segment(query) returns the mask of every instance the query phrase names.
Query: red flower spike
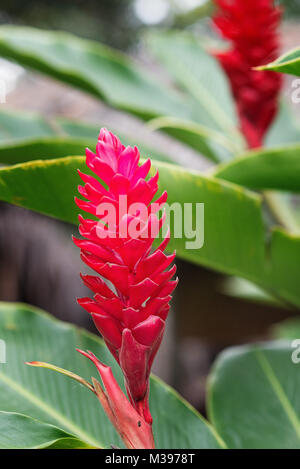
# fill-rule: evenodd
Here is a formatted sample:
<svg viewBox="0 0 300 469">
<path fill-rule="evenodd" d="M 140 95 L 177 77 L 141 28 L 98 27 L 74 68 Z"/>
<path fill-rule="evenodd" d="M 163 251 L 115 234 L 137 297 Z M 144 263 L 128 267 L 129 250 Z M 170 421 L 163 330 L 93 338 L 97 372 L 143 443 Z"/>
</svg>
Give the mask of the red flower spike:
<svg viewBox="0 0 300 469">
<path fill-rule="evenodd" d="M 170 237 L 169 231 L 157 250 L 150 249 L 164 222 L 165 217 L 158 218 L 157 213 L 166 201 L 168 195 L 164 192 L 155 202 L 151 202 L 158 189 L 158 173 L 147 179 L 151 164 L 149 159 L 139 167 L 139 152 L 137 148 L 124 147 L 118 138 L 105 129 L 101 129 L 95 154 L 86 149 L 86 164 L 97 177 L 88 176 L 78 172 L 85 185 L 79 187 L 79 192 L 86 200 L 74 199 L 81 210 L 98 215 L 99 222 L 79 217 L 79 232 L 86 239 L 80 240 L 74 239 L 75 244 L 81 249 L 81 259 L 102 277 L 87 275 L 81 277 L 94 294 L 94 299 L 85 298 L 77 300 L 92 316 L 96 326 L 103 337 L 110 351 L 122 369 L 130 402 L 142 420 L 151 426 L 152 420 L 148 405 L 149 379 L 152 364 L 162 339 L 172 293 L 178 281 L 170 280 L 175 273 L 175 267 L 169 268 L 176 254 L 167 256 L 164 252 Z M 104 203 L 115 209 L 115 216 L 113 220 L 106 219 L 101 208 Z M 101 185 L 102 181 L 106 184 L 106 189 Z M 124 197 L 126 201 L 126 206 L 124 211 Z"/>
<path fill-rule="evenodd" d="M 264 137 L 273 120 L 276 115 L 278 107 L 277 99 L 281 88 L 282 80 L 280 74 L 268 71 L 257 71 L 252 68 L 274 61 L 278 54 L 279 44 L 277 31 L 281 16 L 281 9 L 274 6 L 274 0 L 215 0 L 217 10 L 213 20 L 215 25 L 225 38 L 231 42 L 231 48 L 227 51 L 215 54 L 229 78 L 239 114 L 241 129 L 248 143 L 249 149 L 262 146 Z"/>
<path fill-rule="evenodd" d="M 141 416 L 130 403 L 120 388 L 113 375 L 111 368 L 103 364 L 90 352 L 85 352 L 81 350 L 76 350 L 80 353 L 91 360 L 95 365 L 101 377 L 104 389 L 103 389 L 98 381 L 92 378 L 94 390 L 105 412 L 124 442 L 127 448 L 132 449 L 154 449 L 154 443 L 151 425 L 147 422 Z"/>
</svg>

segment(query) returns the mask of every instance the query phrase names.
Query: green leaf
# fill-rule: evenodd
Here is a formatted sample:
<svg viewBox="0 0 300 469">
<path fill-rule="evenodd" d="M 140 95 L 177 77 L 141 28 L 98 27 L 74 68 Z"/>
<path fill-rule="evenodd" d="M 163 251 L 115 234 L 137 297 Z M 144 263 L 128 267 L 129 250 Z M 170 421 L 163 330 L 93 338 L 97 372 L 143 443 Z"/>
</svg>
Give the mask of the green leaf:
<svg viewBox="0 0 300 469">
<path fill-rule="evenodd" d="M 230 162 L 217 166 L 214 172 L 214 176 L 238 184 L 254 189 L 270 189 L 296 192 L 300 192 L 300 144 L 283 147 L 254 150 L 246 153 Z"/>
<path fill-rule="evenodd" d="M 268 293 L 252 283 L 244 279 L 236 277 L 228 277 L 222 282 L 221 291 L 225 294 L 234 298 L 242 299 L 248 301 L 265 304 L 273 306 L 282 307 L 282 304 L 275 298 Z"/>
<path fill-rule="evenodd" d="M 199 4 L 195 6 L 187 9 L 183 9 L 175 14 L 173 18 L 173 26 L 177 27 L 181 29 L 188 27 L 202 19 L 211 15 L 214 9 L 214 6 L 212 0 L 204 0 Z"/>
<path fill-rule="evenodd" d="M 89 361 L 76 352 L 76 348 L 91 350 L 106 364 L 112 366 L 114 374 L 121 385 L 121 371 L 104 344 L 99 338 L 76 327 L 59 321 L 35 308 L 25 305 L 10 303 L 0 303 L 0 336 L 6 345 L 7 364 L 0 364 L 0 411 L 23 413 L 46 424 L 55 425 L 91 446 L 103 448 L 113 444 L 119 447 L 124 447 L 106 416 L 95 395 L 84 387 L 67 377 L 52 371 L 27 366 L 23 362 L 38 360 L 52 363 L 60 367 L 70 370 L 88 380 L 97 376 L 97 370 Z M 151 382 L 150 405 L 154 421 L 154 434 L 157 448 L 217 448 L 224 445 L 211 427 L 204 419 L 171 389 L 153 376 Z"/>
<path fill-rule="evenodd" d="M 272 327 L 272 337 L 275 339 L 284 339 L 293 341 L 294 340 L 300 340 L 300 322 L 299 318 L 295 317 L 295 318 L 288 319 L 280 323 L 279 323 Z"/>
<path fill-rule="evenodd" d="M 243 139 L 237 129 L 238 124 L 238 120 L 233 99 L 227 79 L 217 60 L 204 50 L 201 44 L 201 41 L 191 34 L 174 31 L 162 33 L 153 33 L 148 36 L 148 42 L 154 54 L 167 68 L 171 75 L 197 105 L 197 117 L 196 122 L 204 126 L 215 130 L 222 131 L 231 142 L 231 148 L 241 151 L 244 144 Z"/>
<path fill-rule="evenodd" d="M 54 137 L 50 138 L 46 138 L 28 139 L 14 143 L 0 144 L 0 163 L 8 165 L 16 164 L 29 161 L 50 159 L 54 159 L 71 155 L 75 155 L 84 154 L 86 147 L 94 148 L 96 139 L 95 140 L 80 138 L 58 137 Z M 154 158 L 160 161 L 170 161 L 170 157 L 166 155 L 150 148 L 145 145 L 139 145 L 141 155 L 145 157 L 154 156 Z M 130 140 L 123 137 L 122 141 L 125 145 L 129 144 Z"/>
<path fill-rule="evenodd" d="M 62 448 L 77 449 L 91 448 L 91 447 L 71 434 L 64 431 L 52 425 L 46 424 L 21 414 L 9 412 L 0 411 L 0 449 L 43 449 L 47 448 L 56 449 Z"/>
<path fill-rule="evenodd" d="M 257 67 L 257 70 L 270 70 L 274 71 L 293 75 L 300 76 L 300 48 L 298 47 L 284 54 L 280 57 L 274 61 L 268 64 L 263 66 Z"/>
<path fill-rule="evenodd" d="M 192 148 L 201 154 L 205 156 L 214 162 L 218 162 L 231 159 L 233 156 L 233 149 L 231 144 L 221 133 L 195 123 L 180 120 L 175 118 L 167 117 L 160 117 L 150 121 L 147 126 L 154 130 L 161 130 Z"/>
<path fill-rule="evenodd" d="M 277 228 L 273 229 L 267 246 L 265 241 L 267 234 L 264 227 L 260 196 L 240 187 L 222 180 L 205 176 L 199 172 L 185 170 L 178 166 L 153 161 L 153 166 L 159 170 L 160 178 L 159 183 L 160 191 L 167 190 L 169 206 L 177 202 L 183 211 L 185 204 L 192 204 L 194 217 L 197 203 L 204 203 L 205 219 L 204 226 L 200 209 L 197 220 L 197 233 L 199 245 L 202 245 L 201 234 L 204 228 L 204 244 L 202 248 L 192 246 L 187 249 L 186 243 L 195 241 L 195 232 L 190 236 L 185 234 L 184 228 L 189 229 L 188 223 L 191 219 L 191 214 L 187 215 L 175 230 L 171 215 L 171 232 L 173 236 L 170 243 L 170 249 L 176 249 L 178 257 L 232 275 L 245 278 L 269 291 L 286 302 L 300 306 L 300 294 L 298 282 L 299 275 L 300 237 L 289 234 Z M 66 157 L 60 159 L 31 162 L 0 169 L 0 200 L 18 205 L 73 223 L 77 223 L 78 209 L 73 201 L 80 178 L 77 173 L 77 168 L 88 173 L 83 157 Z"/>
<path fill-rule="evenodd" d="M 0 54 L 4 57 L 12 59 L 25 66 L 30 67 L 90 93 L 103 100 L 113 106 L 147 118 L 162 115 L 171 115 L 183 118 L 192 118 L 193 113 L 179 94 L 163 85 L 161 81 L 147 73 L 127 56 L 96 42 L 78 38 L 68 33 L 45 31 L 27 27 L 1 26 L 0 31 Z"/>
<path fill-rule="evenodd" d="M 0 144 L 12 142 L 19 140 L 27 139 L 28 137 L 32 138 L 39 137 L 46 137 L 55 136 L 56 132 L 51 123 L 37 113 L 23 112 L 19 112 L 4 110 L 0 109 Z"/>
<path fill-rule="evenodd" d="M 40 159 L 52 159 L 66 156 L 83 154 L 86 147 L 94 147 L 98 137 L 100 125 L 61 118 L 52 118 L 48 119 L 36 113 L 20 112 L 15 112 L 4 110 L 0 110 L 0 164 L 13 164 Z M 155 149 L 149 147 L 136 139 L 134 143 L 129 136 L 119 135 L 125 145 L 131 145 L 138 144 L 141 154 L 145 157 L 151 156 L 160 161 L 170 161 L 171 157 Z"/>
<path fill-rule="evenodd" d="M 95 141 L 90 140 L 62 138 L 53 137 L 55 138 L 40 138 L 31 140 L 27 139 L 21 142 L 4 144 L 0 144 L 0 164 L 11 165 L 28 161 L 32 161 L 42 159 L 53 159 L 63 157 L 71 154 L 72 155 L 83 154 L 86 147 L 93 146 Z"/>
<path fill-rule="evenodd" d="M 98 124 L 90 123 L 59 117 L 55 119 L 55 124 L 59 126 L 62 132 L 73 139 L 84 138 L 94 143 L 89 146 L 94 147 L 97 140 L 100 128 L 106 126 L 102 123 Z M 138 146 L 142 156 L 146 158 L 151 157 L 160 161 L 176 163 L 171 157 L 155 147 L 150 146 L 142 141 L 138 134 L 133 140 L 133 137 L 117 132 L 119 137 L 124 145 Z M 77 152 L 77 154 L 82 154 L 82 150 Z M 69 157 L 70 153 L 63 155 Z M 113 128 L 109 130 L 115 132 Z"/>
<path fill-rule="evenodd" d="M 299 147 L 300 135 L 300 125 L 299 120 L 293 109 L 286 103 L 282 102 L 276 118 L 269 132 L 265 141 L 265 145 L 271 148 L 275 146 L 282 147 L 287 144 L 297 144 Z M 281 191 L 280 193 L 273 193 L 267 196 L 271 202 L 270 207 L 274 210 L 274 206 L 276 211 L 278 219 L 282 222 L 283 226 L 289 227 L 292 232 L 300 232 L 300 217 L 297 203 L 294 203 L 298 196 L 290 192 L 286 193 Z"/>
<path fill-rule="evenodd" d="M 243 346 L 230 349 L 221 354 L 217 361 L 209 380 L 209 413 L 211 420 L 219 433 L 230 448 L 255 449 L 300 449 L 300 397 L 299 392 L 300 380 L 299 365 L 294 364 L 292 360 L 293 349 L 290 343 L 284 342 L 279 342 L 250 346 Z"/>
<path fill-rule="evenodd" d="M 266 147 L 282 146 L 288 144 L 299 144 L 300 138 L 300 125 L 299 120 L 292 108 L 282 101 L 277 115 L 269 131 L 268 132 L 264 143 Z"/>
<path fill-rule="evenodd" d="M 210 79 L 203 75 L 201 86 L 205 88 L 198 92 L 199 103 L 195 103 L 194 97 L 180 94 L 170 87 L 162 83 L 161 79 L 151 76 L 143 70 L 128 57 L 116 51 L 94 42 L 78 38 L 67 33 L 46 31 L 29 28 L 10 26 L 1 26 L 0 31 L 0 54 L 4 57 L 15 60 L 21 64 L 42 72 L 90 93 L 103 100 L 114 107 L 128 111 L 145 119 L 161 116 L 170 116 L 183 121 L 183 130 L 177 129 L 174 135 L 180 140 L 189 143 L 185 135 L 185 129 L 188 123 L 197 122 L 201 123 L 204 130 L 194 131 L 192 124 L 189 131 L 196 146 L 201 149 L 206 156 L 211 157 L 211 153 L 216 154 L 213 158 L 219 160 L 218 154 L 224 155 L 223 142 L 219 148 L 220 142 L 217 133 L 209 133 L 209 128 L 223 128 L 231 134 L 226 140 L 225 147 L 230 149 L 230 153 L 235 152 L 237 144 L 241 142 L 241 137 L 235 127 L 234 107 L 225 78 L 216 61 L 200 49 L 197 60 L 204 60 Z M 216 91 L 212 88 L 206 89 L 206 83 L 213 81 L 220 92 L 218 99 L 223 96 L 218 109 L 218 118 L 214 119 L 212 106 L 218 104 L 213 97 Z M 223 111 L 223 105 L 226 105 L 226 112 Z"/>
</svg>

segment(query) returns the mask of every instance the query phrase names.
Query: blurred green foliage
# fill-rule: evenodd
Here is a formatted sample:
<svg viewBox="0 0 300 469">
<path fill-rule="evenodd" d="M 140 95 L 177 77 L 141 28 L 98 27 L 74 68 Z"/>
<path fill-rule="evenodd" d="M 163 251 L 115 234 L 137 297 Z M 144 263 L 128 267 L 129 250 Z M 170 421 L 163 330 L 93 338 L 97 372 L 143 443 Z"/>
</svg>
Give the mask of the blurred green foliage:
<svg viewBox="0 0 300 469">
<path fill-rule="evenodd" d="M 134 9 L 135 0 L 6 0 L 2 0 L 0 6 L 0 24 L 22 24 L 46 29 L 65 30 L 83 37 L 94 39 L 121 49 L 128 49 L 135 44 L 144 25 L 142 21 L 136 16 Z M 213 10 L 213 1 L 201 2 L 192 9 L 183 8 L 184 0 L 181 6 L 173 0 L 167 0 L 170 4 L 169 13 L 161 23 L 165 26 L 183 29 L 195 23 L 199 23 L 203 17 L 210 15 Z M 290 18 L 300 14 L 300 0 L 275 0 L 283 5 L 286 16 Z"/>
<path fill-rule="evenodd" d="M 280 0 L 280 2 L 279 3 L 283 5 L 285 9 L 286 15 L 288 17 L 296 16 L 300 15 L 300 0 Z"/>
<path fill-rule="evenodd" d="M 16 24 L 22 24 L 48 29 L 65 30 L 80 36 L 98 40 L 116 47 L 125 49 L 130 46 L 135 37 L 135 32 L 140 25 L 132 13 L 131 6 L 132 0 L 45 0 L 41 1 L 33 0 L 2 0 L 0 7 L 0 23 L 5 24 L 9 23 Z"/>
</svg>

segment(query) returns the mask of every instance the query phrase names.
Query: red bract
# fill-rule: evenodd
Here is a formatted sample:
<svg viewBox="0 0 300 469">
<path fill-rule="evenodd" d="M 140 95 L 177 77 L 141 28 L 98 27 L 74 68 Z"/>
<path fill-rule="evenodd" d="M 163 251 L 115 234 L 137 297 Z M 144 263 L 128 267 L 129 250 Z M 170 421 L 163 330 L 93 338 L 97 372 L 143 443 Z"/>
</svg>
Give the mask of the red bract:
<svg viewBox="0 0 300 469">
<path fill-rule="evenodd" d="M 274 6 L 273 0 L 214 0 L 218 8 L 213 21 L 224 37 L 231 42 L 230 50 L 216 54 L 225 71 L 229 78 L 234 96 L 236 101 L 240 118 L 241 127 L 250 148 L 258 147 L 262 145 L 264 137 L 277 112 L 277 100 L 282 81 L 280 75 L 274 72 L 266 71 L 262 72 L 253 70 L 253 67 L 263 65 L 277 58 L 279 47 L 277 29 L 279 25 L 281 14 L 280 8 Z"/>
<path fill-rule="evenodd" d="M 127 448 L 134 449 L 150 449 L 154 448 L 154 443 L 151 425 L 144 420 L 132 406 L 129 402 L 119 386 L 112 373 L 111 368 L 102 364 L 95 356 L 92 352 L 86 352 L 77 350 L 83 355 L 90 359 L 96 366 L 101 378 L 104 388 L 104 390 L 98 381 L 92 378 L 95 393 L 107 415 L 124 442 Z"/>
<path fill-rule="evenodd" d="M 152 420 L 148 405 L 149 381 L 150 369 L 162 339 L 172 293 L 178 281 L 171 280 L 176 270 L 175 266 L 167 270 L 174 259 L 176 253 L 167 256 L 164 252 L 169 240 L 169 232 L 158 248 L 153 251 L 152 246 L 164 222 L 164 216 L 160 220 L 156 214 L 168 198 L 165 191 L 153 204 L 152 200 L 158 189 L 158 174 L 146 179 L 151 166 L 150 159 L 139 166 L 139 152 L 137 148 L 124 147 L 118 138 L 105 129 L 101 129 L 95 154 L 86 149 L 86 163 L 89 168 L 98 178 L 78 172 L 86 185 L 79 187 L 79 192 L 87 201 L 75 198 L 79 208 L 97 217 L 98 221 L 80 217 L 79 233 L 86 239 L 74 239 L 75 244 L 80 247 L 82 260 L 101 276 L 82 275 L 83 282 L 94 292 L 94 299 L 84 298 L 77 300 L 92 316 L 96 326 L 103 337 L 109 349 L 122 369 L 129 398 L 136 411 L 151 425 Z M 108 216 L 108 212 L 115 217 Z"/>
</svg>

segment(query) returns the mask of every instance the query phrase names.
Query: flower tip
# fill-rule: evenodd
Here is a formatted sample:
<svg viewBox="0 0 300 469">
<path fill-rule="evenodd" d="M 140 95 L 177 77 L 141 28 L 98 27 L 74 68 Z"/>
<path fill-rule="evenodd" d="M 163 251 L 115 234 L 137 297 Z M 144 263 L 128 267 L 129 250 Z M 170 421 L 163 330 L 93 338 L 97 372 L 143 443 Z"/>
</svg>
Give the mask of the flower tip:
<svg viewBox="0 0 300 469">
<path fill-rule="evenodd" d="M 87 356 L 87 352 L 84 351 L 78 348 L 74 349 L 82 355 L 85 356 Z M 77 301 L 79 300 L 78 298 Z"/>
<path fill-rule="evenodd" d="M 110 135 L 110 132 L 106 129 L 108 128 L 102 127 L 100 130 L 98 137 L 98 141 L 105 141 L 106 137 Z"/>
</svg>

